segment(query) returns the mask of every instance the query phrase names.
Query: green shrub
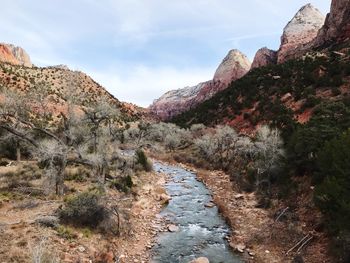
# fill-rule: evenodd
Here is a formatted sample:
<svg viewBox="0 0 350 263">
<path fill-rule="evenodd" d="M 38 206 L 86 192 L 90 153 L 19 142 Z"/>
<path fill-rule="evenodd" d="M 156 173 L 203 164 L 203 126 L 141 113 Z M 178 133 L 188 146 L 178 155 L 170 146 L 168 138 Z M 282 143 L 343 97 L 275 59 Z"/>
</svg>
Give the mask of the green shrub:
<svg viewBox="0 0 350 263">
<path fill-rule="evenodd" d="M 58 235 L 63 238 L 66 239 L 71 240 L 76 238 L 77 236 L 72 229 L 66 226 L 59 225 L 56 229 Z"/>
<path fill-rule="evenodd" d="M 133 183 L 132 179 L 130 175 L 128 175 L 126 176 L 117 178 L 113 180 L 112 179 L 111 185 L 113 186 L 120 191 L 127 193 L 129 192 L 133 185 Z"/>
<path fill-rule="evenodd" d="M 136 161 L 135 163 L 136 165 L 140 165 L 142 168 L 144 170 L 149 172 L 150 171 L 153 169 L 152 164 L 148 159 L 145 153 L 142 149 L 138 149 L 135 153 L 135 157 Z"/>
<path fill-rule="evenodd" d="M 318 160 L 319 171 L 317 174 L 317 181 L 321 183 L 316 189 L 315 198 L 316 202 L 324 213 L 330 217 L 330 222 L 335 229 L 339 231 L 343 229 L 350 231 L 350 131 L 348 131 L 339 138 L 334 139 L 327 143 L 326 144 L 319 154 L 319 162 Z"/>
<path fill-rule="evenodd" d="M 107 214 L 107 210 L 101 203 L 101 195 L 97 193 L 91 192 L 84 192 L 74 196 L 66 199 L 64 207 L 59 210 L 59 215 L 61 220 L 66 223 L 74 225 L 82 226 L 95 227 L 105 218 Z"/>
<path fill-rule="evenodd" d="M 317 174 L 317 181 L 321 183 L 316 186 L 315 195 L 315 202 L 326 217 L 327 225 L 330 232 L 337 237 L 334 244 L 339 255 L 341 255 L 344 262 L 348 262 L 347 259 L 350 259 L 350 130 L 340 137 L 332 140 L 326 144 L 319 154 L 319 171 Z"/>
</svg>

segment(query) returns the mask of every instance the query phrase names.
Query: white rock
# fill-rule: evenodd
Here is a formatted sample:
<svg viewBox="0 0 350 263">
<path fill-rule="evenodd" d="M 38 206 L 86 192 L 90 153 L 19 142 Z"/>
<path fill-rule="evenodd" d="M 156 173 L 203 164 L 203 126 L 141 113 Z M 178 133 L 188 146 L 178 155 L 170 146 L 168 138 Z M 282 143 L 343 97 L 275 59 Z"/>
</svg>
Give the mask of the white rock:
<svg viewBox="0 0 350 263">
<path fill-rule="evenodd" d="M 177 232 L 181 229 L 177 226 L 172 224 L 167 226 L 169 232 Z"/>
<path fill-rule="evenodd" d="M 210 263 L 209 259 L 205 257 L 201 257 L 196 259 L 195 259 L 189 262 L 190 263 Z"/>
<path fill-rule="evenodd" d="M 86 251 L 85 247 L 81 246 L 79 246 L 78 249 L 80 252 L 85 252 Z"/>
</svg>

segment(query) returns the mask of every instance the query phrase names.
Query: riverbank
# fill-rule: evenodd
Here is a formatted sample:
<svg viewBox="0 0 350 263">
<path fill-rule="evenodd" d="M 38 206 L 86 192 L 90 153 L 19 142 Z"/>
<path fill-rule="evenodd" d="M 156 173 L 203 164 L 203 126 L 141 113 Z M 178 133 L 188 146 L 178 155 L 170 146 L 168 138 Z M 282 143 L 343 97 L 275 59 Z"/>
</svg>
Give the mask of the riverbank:
<svg viewBox="0 0 350 263">
<path fill-rule="evenodd" d="M 272 205 L 269 209 L 258 208 L 258 199 L 255 193 L 246 193 L 238 191 L 236 185 L 231 181 L 229 176 L 221 171 L 210 171 L 194 167 L 187 164 L 180 164 L 173 160 L 171 154 L 158 155 L 158 158 L 170 163 L 179 165 L 186 169 L 194 171 L 197 175 L 198 180 L 202 181 L 212 192 L 214 202 L 218 207 L 221 213 L 232 229 L 232 234 L 229 239 L 230 244 L 234 250 L 238 251 L 243 257 L 246 262 L 278 263 L 283 262 L 289 262 L 328 263 L 335 262 L 329 255 L 327 251 L 329 243 L 328 239 L 323 231 L 314 231 L 315 225 L 321 220 L 321 216 L 312 205 L 312 191 L 306 190 L 311 188 L 306 184 L 306 189 L 302 189 L 301 193 L 307 193 L 296 198 L 294 202 L 293 212 L 289 212 L 288 209 L 281 215 L 286 206 L 285 202 L 273 200 Z M 293 249 L 294 245 L 305 236 L 308 238 L 313 237 L 305 245 L 300 248 L 300 245 Z M 277 221 L 275 218 L 282 215 Z"/>
</svg>

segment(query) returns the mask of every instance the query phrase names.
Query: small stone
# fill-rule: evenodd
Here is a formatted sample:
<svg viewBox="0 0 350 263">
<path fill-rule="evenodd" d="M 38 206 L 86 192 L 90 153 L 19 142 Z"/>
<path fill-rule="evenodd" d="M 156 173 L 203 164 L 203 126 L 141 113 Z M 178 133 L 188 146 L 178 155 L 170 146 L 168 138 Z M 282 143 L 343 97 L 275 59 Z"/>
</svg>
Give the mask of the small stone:
<svg viewBox="0 0 350 263">
<path fill-rule="evenodd" d="M 200 257 L 198 258 L 193 260 L 188 263 L 210 263 L 208 258 L 204 257 Z"/>
<path fill-rule="evenodd" d="M 85 252 L 86 250 L 83 246 L 79 246 L 78 249 L 80 252 Z"/>
<path fill-rule="evenodd" d="M 242 194 L 237 194 L 233 197 L 236 199 L 243 199 L 244 197 L 244 195 Z"/>
<path fill-rule="evenodd" d="M 246 248 L 247 247 L 243 244 L 239 244 L 234 247 L 236 251 L 241 252 L 239 253 L 244 253 L 244 251 Z"/>
<path fill-rule="evenodd" d="M 269 254 L 271 252 L 269 250 L 265 250 L 265 253 Z"/>
<path fill-rule="evenodd" d="M 169 232 L 178 232 L 180 230 L 178 226 L 174 225 L 170 224 L 172 225 L 168 225 L 167 227 Z"/>
<path fill-rule="evenodd" d="M 204 206 L 208 208 L 212 208 L 216 205 L 212 202 L 209 202 L 204 205 Z"/>
</svg>

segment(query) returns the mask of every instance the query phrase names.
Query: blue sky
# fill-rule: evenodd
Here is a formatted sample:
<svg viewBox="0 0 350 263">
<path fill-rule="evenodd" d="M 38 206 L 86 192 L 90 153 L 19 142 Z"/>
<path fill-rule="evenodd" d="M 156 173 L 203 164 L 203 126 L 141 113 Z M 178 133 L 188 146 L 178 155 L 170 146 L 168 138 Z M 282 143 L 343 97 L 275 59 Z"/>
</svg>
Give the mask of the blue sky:
<svg viewBox="0 0 350 263">
<path fill-rule="evenodd" d="M 243 0 L 109 0 L 12 0 L 2 2 L 0 11 L 1 23 L 0 28 L 1 42 L 13 43 L 22 47 L 29 53 L 34 64 L 41 66 L 67 64 L 71 69 L 85 71 L 119 99 L 143 106 L 147 106 L 166 91 L 192 85 L 212 78 L 216 68 L 230 49 L 238 48 L 252 60 L 257 49 L 264 46 L 274 49 L 278 48 L 283 28 L 301 6 L 310 2 L 326 15 L 329 10 L 331 0 Z"/>
</svg>

